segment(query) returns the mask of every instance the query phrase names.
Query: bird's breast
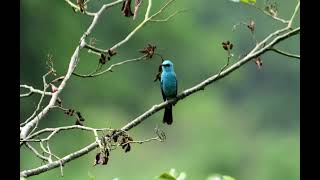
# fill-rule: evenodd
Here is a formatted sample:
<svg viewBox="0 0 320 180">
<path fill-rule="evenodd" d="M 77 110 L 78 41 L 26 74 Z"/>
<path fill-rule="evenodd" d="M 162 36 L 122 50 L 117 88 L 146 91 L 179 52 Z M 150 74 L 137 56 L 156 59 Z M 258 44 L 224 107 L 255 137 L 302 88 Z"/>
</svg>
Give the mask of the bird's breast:
<svg viewBox="0 0 320 180">
<path fill-rule="evenodd" d="M 162 84 L 162 88 L 164 92 L 164 94 L 168 97 L 175 97 L 177 92 L 177 84 L 176 77 L 174 73 L 164 73 L 166 74 L 162 74 L 161 78 Z"/>
</svg>

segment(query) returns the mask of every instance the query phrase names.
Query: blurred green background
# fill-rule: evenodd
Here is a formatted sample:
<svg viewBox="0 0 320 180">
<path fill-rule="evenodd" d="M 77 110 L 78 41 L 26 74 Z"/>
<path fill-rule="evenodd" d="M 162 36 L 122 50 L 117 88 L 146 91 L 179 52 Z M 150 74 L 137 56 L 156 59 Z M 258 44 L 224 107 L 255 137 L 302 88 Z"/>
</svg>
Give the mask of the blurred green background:
<svg viewBox="0 0 320 180">
<path fill-rule="evenodd" d="M 88 180 L 88 172 L 101 180 L 117 177 L 121 180 L 149 180 L 171 168 L 186 172 L 189 180 L 201 180 L 215 173 L 219 173 L 229 175 L 239 180 L 296 180 L 300 179 L 300 139 L 300 77 L 300 64 L 298 60 L 269 52 L 262 56 L 263 66 L 259 70 L 254 62 L 250 62 L 232 74 L 178 103 L 174 108 L 174 124 L 170 126 L 162 124 L 163 111 L 157 113 L 128 133 L 137 141 L 155 136 L 153 129 L 157 126 L 166 132 L 167 138 L 166 142 L 153 142 L 140 145 L 133 144 L 131 152 L 127 153 L 120 149 L 111 152 L 111 156 L 107 166 L 92 166 L 96 150 L 65 165 L 63 179 Z M 117 50 L 118 53 L 109 64 L 140 56 L 138 50 L 150 43 L 157 45 L 157 52 L 174 62 L 179 84 L 179 91 L 189 88 L 219 71 L 226 61 L 226 52 L 221 46 L 221 41 L 230 40 L 233 44 L 235 57 L 248 52 L 254 45 L 249 30 L 243 26 L 232 32 L 233 25 L 241 21 L 256 20 L 256 38 L 261 40 L 270 33 L 283 25 L 249 6 L 222 0 L 213 0 L 189 1 L 178 0 L 167 9 L 161 17 L 165 17 L 176 10 L 187 8 L 191 10 L 178 15 L 166 23 L 151 23 L 144 27 L 127 43 Z M 106 127 L 119 128 L 141 114 L 155 104 L 163 101 L 158 82 L 152 82 L 161 59 L 155 56 L 153 59 L 120 66 L 111 73 L 95 78 L 84 79 L 72 76 L 60 96 L 65 107 L 79 110 L 86 119 L 85 125 L 99 128 Z M 31 85 L 36 88 L 42 89 L 42 76 L 47 70 L 46 66 L 47 54 L 53 54 L 54 65 L 59 75 L 65 75 L 70 58 L 82 34 L 91 22 L 91 18 L 79 13 L 74 13 L 72 9 L 64 0 L 54 1 L 33 0 L 20 2 L 20 83 Z M 97 46 L 106 49 L 120 41 L 142 21 L 147 4 L 144 0 L 137 19 L 127 18 L 121 14 L 121 4 L 108 10 L 102 16 L 92 34 L 97 40 Z M 91 133 L 78 130 L 58 134 L 51 140 L 51 150 L 61 157 L 92 143 L 94 138 Z M 40 124 L 38 128 L 73 125 L 75 119 L 64 115 L 60 110 L 52 110 Z M 98 57 L 83 50 L 76 71 L 80 73 L 88 73 L 96 67 Z M 20 148 L 20 170 L 36 168 L 42 163 L 25 147 Z M 20 119 L 22 123 L 32 113 L 40 97 L 39 95 L 20 99 Z M 297 1 L 278 0 L 279 16 L 289 20 Z M 300 37 L 296 36 L 276 46 L 294 53 L 300 53 Z M 29 178 L 36 180 L 60 179 L 60 168 Z M 92 0 L 88 9 L 95 12 L 103 3 L 112 2 L 109 0 Z M 166 1 L 162 0 L 154 0 L 152 11 L 153 13 Z M 294 24 L 300 25 L 299 14 Z M 258 6 L 263 7 L 264 1 L 258 1 Z M 231 61 L 236 62 L 236 57 Z"/>
</svg>

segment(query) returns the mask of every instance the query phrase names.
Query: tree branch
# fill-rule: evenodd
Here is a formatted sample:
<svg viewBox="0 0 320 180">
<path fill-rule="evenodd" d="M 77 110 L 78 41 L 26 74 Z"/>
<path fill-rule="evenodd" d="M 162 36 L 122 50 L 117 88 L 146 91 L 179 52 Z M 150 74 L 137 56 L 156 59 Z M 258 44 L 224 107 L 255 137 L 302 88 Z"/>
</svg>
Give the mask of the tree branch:
<svg viewBox="0 0 320 180">
<path fill-rule="evenodd" d="M 180 13 L 188 11 L 187 9 L 182 9 L 184 10 L 180 10 L 176 11 L 172 14 L 166 18 L 164 19 L 152 19 L 149 21 L 154 22 L 165 22 L 169 20 L 176 15 Z"/>
<path fill-rule="evenodd" d="M 291 29 L 293 21 L 300 7 L 300 0 L 299 0 L 297 4 L 293 14 L 288 24 L 288 28 L 289 26 Z"/>
<path fill-rule="evenodd" d="M 270 47 L 272 48 L 267 49 L 283 55 L 286 56 L 293 58 L 300 59 L 300 55 L 293 54 L 280 50 L 276 48 Z"/>
<path fill-rule="evenodd" d="M 254 48 L 251 52 L 236 63 L 220 73 L 212 76 L 198 84 L 186 90 L 181 93 L 174 99 L 155 105 L 147 111 L 132 121 L 121 128 L 122 131 L 128 131 L 142 122 L 146 119 L 167 106 L 175 103 L 185 98 L 190 95 L 202 90 L 207 86 L 220 79 L 226 76 L 242 66 L 254 58 L 259 56 L 268 50 L 269 47 L 271 47 L 284 40 L 299 33 L 300 31 L 300 27 L 288 32 L 273 39 L 269 44 L 258 50 L 258 48 Z M 68 162 L 84 155 L 98 147 L 97 141 L 87 146 L 54 162 L 33 169 L 21 171 L 19 175 L 26 177 L 39 174 L 60 166 L 60 163 L 64 164 Z M 279 31 L 275 31 L 262 42 L 267 41 L 272 38 L 274 34 L 278 34 Z"/>
<path fill-rule="evenodd" d="M 80 7 L 73 3 L 69 0 L 65 0 L 69 5 L 77 11 L 80 11 Z M 93 16 L 96 14 L 91 12 L 85 11 L 84 11 L 85 14 L 89 16 Z M 85 4 L 86 4 L 89 2 L 87 1 Z"/>
<path fill-rule="evenodd" d="M 114 45 L 109 49 L 105 49 L 103 50 L 99 48 L 86 44 L 84 44 L 85 47 L 95 52 L 100 53 L 107 53 L 109 50 L 113 51 L 118 48 L 131 39 L 134 34 L 138 32 L 144 25 L 151 21 L 153 21 L 155 22 L 159 20 L 153 20 L 153 18 L 155 18 L 157 16 L 175 0 L 171 0 L 169 1 L 155 13 L 152 15 L 151 16 L 149 15 L 151 10 L 152 4 L 152 0 L 148 0 L 148 5 L 144 20 L 121 41 Z M 175 15 L 179 13 L 177 12 L 173 14 L 169 19 Z M 184 11 L 186 10 L 181 10 Z M 162 21 L 161 19 L 160 22 Z"/>
<path fill-rule="evenodd" d="M 31 86 L 25 85 L 20 85 L 20 88 L 24 88 L 29 89 L 29 92 L 28 93 L 20 94 L 20 98 L 25 97 L 31 96 L 33 93 L 42 94 L 44 93 L 44 95 L 50 96 L 53 94 L 50 92 L 43 92 L 42 90 L 36 89 Z"/>
<path fill-rule="evenodd" d="M 23 140 L 20 140 L 20 142 L 29 141 L 29 140 L 38 136 L 45 133 L 51 132 L 51 134 L 46 138 L 42 140 L 48 140 L 55 134 L 59 133 L 61 131 L 69 130 L 74 129 L 78 129 L 88 131 L 111 131 L 114 129 L 106 128 L 93 128 L 84 126 L 76 125 L 71 125 L 73 126 L 68 126 L 53 128 L 46 128 L 36 132 L 28 136 L 29 137 Z"/>
<path fill-rule="evenodd" d="M 106 69 L 100 72 L 95 73 L 93 74 L 83 75 L 75 73 L 72 73 L 75 75 L 79 77 L 86 78 L 99 76 L 105 73 L 109 72 L 113 72 L 113 68 L 114 68 L 121 65 L 128 63 L 137 61 L 146 60 L 146 55 L 136 58 L 127 60 L 114 64 L 113 64 Z"/>
<path fill-rule="evenodd" d="M 134 127 L 141 123 L 149 117 L 163 109 L 167 106 L 174 104 L 183 99 L 201 90 L 205 90 L 205 87 L 225 77 L 233 72 L 251 60 L 261 55 L 267 51 L 272 47 L 282 41 L 300 33 L 300 27 L 292 29 L 292 23 L 295 16 L 300 6 L 300 2 L 299 2 L 289 22 L 287 27 L 283 28 L 272 33 L 254 47 L 246 56 L 242 58 L 231 66 L 224 70 L 210 77 L 196 85 L 179 93 L 177 97 L 173 99 L 155 105 L 145 112 L 121 128 L 120 131 L 128 131 Z M 98 147 L 98 142 L 95 138 L 95 141 L 87 146 L 62 158 L 39 167 L 33 169 L 21 171 L 20 175 L 24 177 L 28 177 L 42 173 L 58 167 L 62 167 L 64 164 L 68 162 L 84 155 L 88 153 Z M 58 94 L 63 88 L 66 82 L 70 77 L 77 63 L 79 52 L 85 45 L 85 38 L 91 31 L 98 19 L 99 15 L 98 15 L 101 10 L 95 15 L 93 22 L 81 39 L 80 44 L 76 49 L 70 61 L 68 72 L 59 87 L 57 92 L 53 94 L 49 104 L 42 112 L 46 113 L 49 108 L 53 107 Z M 123 40 L 115 45 L 109 50 L 113 50 L 120 46 L 124 43 L 128 41 L 136 31 L 142 27 L 146 22 L 147 22 L 145 18 L 145 20 Z M 171 0 L 156 13 L 149 17 L 148 20 L 150 20 L 155 17 L 163 10 L 167 7 L 167 5 L 175 0 Z M 30 127 L 31 125 L 27 125 L 34 121 L 33 119 L 24 127 L 21 128 L 21 135 L 23 131 L 27 134 L 26 126 Z M 57 132 L 55 129 L 47 138 L 51 137 Z M 151 0 L 149 0 L 148 8 L 151 7 Z M 115 3 L 123 2 L 121 0 L 114 2 Z"/>
<path fill-rule="evenodd" d="M 80 50 L 84 47 L 85 43 L 85 39 L 91 32 L 95 26 L 98 20 L 98 19 L 103 11 L 108 8 L 118 4 L 122 2 L 124 0 L 117 0 L 117 1 L 107 4 L 103 5 L 99 11 L 94 15 L 94 18 L 91 24 L 87 30 L 83 35 L 80 40 L 80 43 L 76 48 L 70 60 L 68 70 L 63 80 L 59 86 L 57 91 L 54 93 L 52 93 L 52 95 L 51 99 L 49 103 L 35 118 L 30 121 L 23 127 L 22 128 L 20 134 L 20 139 L 24 139 L 28 136 L 30 132 L 38 123 L 48 112 L 53 106 L 54 106 L 59 94 L 64 88 L 67 82 L 71 76 L 78 62 Z"/>
<path fill-rule="evenodd" d="M 46 82 L 46 76 L 47 76 L 53 72 L 53 70 L 51 70 L 48 72 L 44 75 L 43 74 L 42 80 L 43 78 L 43 88 L 41 97 L 39 101 L 35 110 L 32 115 L 28 118 L 27 119 L 26 121 L 20 124 L 20 128 L 22 126 L 25 126 L 33 117 L 34 119 L 34 117 L 39 109 L 40 109 L 41 104 L 46 93 L 46 89 L 48 88 L 48 84 Z M 39 115 L 35 117 L 37 117 L 40 115 L 38 114 Z M 35 129 L 34 127 L 33 131 Z M 36 122 L 36 124 L 35 127 L 37 124 Z"/>
<path fill-rule="evenodd" d="M 28 143 L 26 143 L 26 145 L 36 156 L 45 161 L 49 162 L 49 158 L 42 155 Z"/>
</svg>

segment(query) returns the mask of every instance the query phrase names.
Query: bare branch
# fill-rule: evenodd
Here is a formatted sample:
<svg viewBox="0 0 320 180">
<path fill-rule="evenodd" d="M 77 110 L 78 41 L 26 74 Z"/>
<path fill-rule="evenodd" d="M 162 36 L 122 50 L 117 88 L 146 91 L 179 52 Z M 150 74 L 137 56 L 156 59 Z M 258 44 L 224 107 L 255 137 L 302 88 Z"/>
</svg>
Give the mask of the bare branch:
<svg viewBox="0 0 320 180">
<path fill-rule="evenodd" d="M 288 24 L 288 28 L 289 26 L 291 29 L 293 21 L 300 7 L 300 0 L 299 0 L 297 4 L 293 14 Z"/>
<path fill-rule="evenodd" d="M 145 15 L 145 19 L 146 21 L 149 17 L 150 12 L 152 5 L 152 0 L 148 0 L 148 5 Z"/>
<path fill-rule="evenodd" d="M 34 148 L 28 143 L 26 143 L 26 145 L 36 156 L 45 161 L 49 161 L 48 157 L 46 157 L 42 155 Z"/>
<path fill-rule="evenodd" d="M 40 135 L 44 133 L 46 133 L 51 132 L 50 136 L 49 136 L 45 139 L 42 140 L 48 140 L 55 134 L 60 132 L 61 131 L 69 130 L 74 129 L 78 129 L 88 131 L 111 131 L 114 129 L 106 128 L 93 128 L 84 126 L 76 125 L 71 125 L 73 126 L 68 126 L 53 128 L 46 128 L 36 132 L 33 134 L 29 135 L 27 139 L 21 140 L 20 141 L 20 142 L 27 141 Z"/>
<path fill-rule="evenodd" d="M 258 7 L 254 6 L 252 7 L 254 7 L 262 12 L 266 15 L 274 19 L 275 20 L 276 20 L 285 24 L 288 24 L 290 22 L 287 20 L 285 20 L 281 18 L 276 16 L 277 15 L 272 15 L 266 11 Z"/>
<path fill-rule="evenodd" d="M 229 66 L 231 57 L 233 56 L 231 53 L 230 49 L 228 49 L 227 63 L 222 67 L 218 74 L 219 76 L 224 69 L 225 71 L 225 67 L 226 68 Z"/>
<path fill-rule="evenodd" d="M 224 77 L 240 67 L 254 58 L 261 55 L 263 53 L 268 50 L 268 48 L 280 42 L 285 39 L 297 34 L 300 32 L 300 28 L 295 28 L 297 29 L 292 30 L 289 32 L 276 38 L 270 43 L 263 48 L 257 51 L 253 51 L 253 50 L 247 55 L 236 63 L 235 63 L 230 67 L 223 71 L 219 74 L 212 76 L 204 81 L 193 87 L 184 91 L 178 95 L 175 99 L 170 100 L 157 105 L 155 105 L 150 109 L 132 121 L 122 128 L 121 129 L 125 131 L 127 131 L 139 124 L 144 120 L 167 106 L 185 98 L 186 97 L 200 90 L 202 90 L 208 85 Z"/>
<path fill-rule="evenodd" d="M 282 35 L 280 35 L 275 38 L 268 44 L 262 48 L 258 50 L 258 48 L 254 48 L 250 53 L 234 64 L 219 74 L 214 75 L 205 80 L 198 84 L 182 92 L 174 99 L 169 100 L 159 104 L 155 105 L 147 111 L 132 121 L 121 128 L 122 131 L 128 131 L 142 122 L 146 119 L 167 106 L 185 98 L 190 95 L 202 90 L 207 86 L 220 79 L 226 76 L 242 66 L 254 58 L 259 56 L 265 52 L 271 47 L 284 40 L 299 33 L 300 31 L 300 27 L 288 32 Z M 60 159 L 61 160 L 50 163 L 31 170 L 25 170 L 19 173 L 22 176 L 27 177 L 45 172 L 46 171 L 59 167 L 60 162 L 65 163 L 75 159 L 84 155 L 98 147 L 97 141 L 87 146 Z M 278 34 L 279 30 L 273 33 L 269 36 L 263 41 L 267 41 Z"/>
<path fill-rule="evenodd" d="M 176 0 L 172 0 L 168 1 L 161 9 L 160 7 L 160 10 L 151 16 L 150 17 L 149 19 L 155 18 L 157 16 L 163 11 L 172 3 Z"/>
<path fill-rule="evenodd" d="M 145 18 L 133 31 L 128 34 L 126 38 L 121 41 L 113 46 L 113 47 L 109 49 L 113 51 L 118 48 L 125 43 L 140 29 L 148 22 L 153 18 L 160 14 L 166 7 L 174 1 L 175 0 L 171 0 L 164 5 L 159 11 L 149 17 L 149 15 L 152 3 L 152 0 L 147 1 L 149 2 L 145 16 Z M 106 52 L 109 50 L 104 50 L 104 52 Z"/>
<path fill-rule="evenodd" d="M 104 53 L 106 52 L 102 49 L 100 49 L 98 48 L 93 46 L 86 43 L 84 47 L 94 52 L 96 52 L 97 55 L 101 55 L 99 54 Z"/>
<path fill-rule="evenodd" d="M 48 87 L 47 83 L 46 82 L 46 76 L 47 76 L 53 72 L 51 69 L 49 72 L 48 72 L 44 75 L 43 75 L 42 79 L 43 77 L 43 88 L 41 97 L 34 112 L 32 114 L 26 121 L 20 124 L 20 127 L 25 125 L 26 124 L 33 118 L 34 118 L 34 117 L 40 108 L 42 102 L 46 92 L 46 90 Z M 51 94 L 52 96 L 52 93 Z"/>
<path fill-rule="evenodd" d="M 188 11 L 188 9 L 182 9 L 184 10 L 180 10 L 176 11 L 172 14 L 171 15 L 164 19 L 152 19 L 149 21 L 154 22 L 165 22 L 169 20 L 176 15 L 180 13 Z"/>
<path fill-rule="evenodd" d="M 129 141 L 125 143 L 121 144 L 121 146 L 128 144 L 137 143 L 137 144 L 141 144 L 152 141 L 158 141 L 163 142 L 163 140 L 158 137 L 153 137 L 155 138 L 150 138 L 145 140 L 139 141 Z M 120 147 L 120 144 L 119 145 Z"/>
<path fill-rule="evenodd" d="M 293 29 L 291 27 L 293 19 L 299 8 L 300 2 L 299 2 L 291 19 L 287 27 L 276 31 L 272 33 L 259 43 L 244 57 L 226 69 L 210 77 L 196 85 L 179 93 L 177 97 L 173 99 L 155 105 L 145 112 L 121 128 L 120 131 L 128 131 L 134 127 L 141 123 L 149 117 L 163 109 L 167 106 L 174 104 L 190 95 L 202 90 L 207 86 L 223 78 L 253 59 L 260 56 L 272 47 L 282 41 L 300 33 L 300 27 Z M 27 177 L 42 173 L 58 167 L 62 167 L 66 163 L 84 155 L 98 147 L 100 142 L 97 138 L 97 129 L 90 128 L 81 126 L 81 129 L 93 131 L 95 136 L 95 141 L 87 146 L 62 158 L 56 158 L 58 159 L 47 164 L 33 169 L 21 171 L 20 176 Z M 45 115 L 50 108 L 54 107 L 54 104 L 59 93 L 64 87 L 67 80 L 69 79 L 77 64 L 80 49 L 86 46 L 85 39 L 91 32 L 103 10 L 111 6 L 123 1 L 119 0 L 102 7 L 94 16 L 93 22 L 81 38 L 80 43 L 70 60 L 68 72 L 60 85 L 57 92 L 53 93 L 49 105 L 42 111 Z M 43 140 L 47 141 L 59 131 L 64 129 L 55 128 L 45 131 L 39 131 L 31 135 L 27 136 L 30 130 L 41 118 L 37 119 L 33 119 L 22 128 L 20 137 L 24 138 L 20 142 L 26 141 L 35 136 L 45 132 L 51 132 L 51 134 Z M 163 11 L 168 5 L 175 0 L 171 0 L 156 13 L 151 16 L 149 14 L 152 0 L 149 0 L 148 10 L 145 16 L 145 20 L 139 25 L 123 40 L 113 46 L 110 50 L 113 50 L 119 47 L 126 42 L 146 23 Z M 157 138 L 153 138 L 143 141 L 132 141 L 128 143 L 141 143 L 153 140 Z M 44 151 L 50 154 L 54 155 L 43 147 L 41 140 L 40 145 L 42 146 Z M 123 64 L 137 59 L 129 60 L 123 62 L 119 62 Z"/>
<path fill-rule="evenodd" d="M 29 92 L 24 94 L 20 94 L 20 98 L 22 97 L 26 97 L 32 95 L 33 93 L 42 94 L 44 93 L 45 95 L 50 96 L 53 94 L 50 92 L 43 92 L 42 90 L 36 89 L 31 86 L 25 85 L 20 85 L 20 88 L 24 88 L 29 89 Z"/>
<path fill-rule="evenodd" d="M 21 130 L 20 135 L 20 139 L 24 139 L 28 136 L 30 132 L 38 123 L 48 112 L 55 104 L 59 94 L 64 88 L 67 82 L 71 76 L 74 70 L 78 63 L 80 50 L 84 47 L 85 43 L 85 39 L 91 32 L 95 26 L 101 13 L 106 9 L 122 2 L 124 0 L 117 0 L 117 1 L 107 4 L 103 5 L 99 11 L 94 15 L 94 18 L 91 24 L 83 35 L 80 40 L 80 43 L 76 48 L 70 60 L 68 70 L 63 80 L 59 86 L 57 92 L 53 93 L 50 101 L 48 105 L 33 119 L 24 126 Z"/>
<path fill-rule="evenodd" d="M 127 60 L 114 64 L 113 64 L 108 68 L 107 69 L 97 73 L 93 74 L 83 75 L 75 73 L 72 73 L 75 75 L 79 77 L 85 78 L 92 77 L 100 76 L 101 75 L 108 72 L 113 72 L 113 68 L 114 68 L 121 65 L 128 63 L 137 61 L 146 60 L 146 55 L 136 58 Z"/>
<path fill-rule="evenodd" d="M 276 48 L 270 47 L 272 48 L 267 49 L 283 55 L 286 56 L 293 58 L 300 59 L 300 55 L 293 54 L 280 50 Z"/>
<path fill-rule="evenodd" d="M 73 3 L 69 0 L 65 0 L 71 7 L 77 11 L 80 11 L 80 7 Z M 96 14 L 91 12 L 85 11 L 84 11 L 85 14 L 89 16 L 93 16 Z M 86 4 L 87 4 L 89 0 L 85 3 Z"/>
</svg>

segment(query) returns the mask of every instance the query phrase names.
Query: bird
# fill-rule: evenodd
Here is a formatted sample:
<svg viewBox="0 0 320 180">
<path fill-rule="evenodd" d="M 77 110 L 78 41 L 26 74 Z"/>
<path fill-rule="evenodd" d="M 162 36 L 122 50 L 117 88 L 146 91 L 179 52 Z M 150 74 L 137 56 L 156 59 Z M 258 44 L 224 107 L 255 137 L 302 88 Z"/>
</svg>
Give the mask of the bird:
<svg viewBox="0 0 320 180">
<path fill-rule="evenodd" d="M 162 70 L 160 78 L 160 86 L 162 94 L 163 100 L 166 101 L 174 98 L 177 96 L 178 84 L 175 72 L 174 71 L 173 63 L 169 60 L 164 60 L 161 65 L 162 69 Z M 170 105 L 166 107 L 165 108 L 163 119 L 163 123 L 168 123 L 166 124 L 171 125 L 173 121 L 172 110 L 172 105 Z"/>
</svg>

